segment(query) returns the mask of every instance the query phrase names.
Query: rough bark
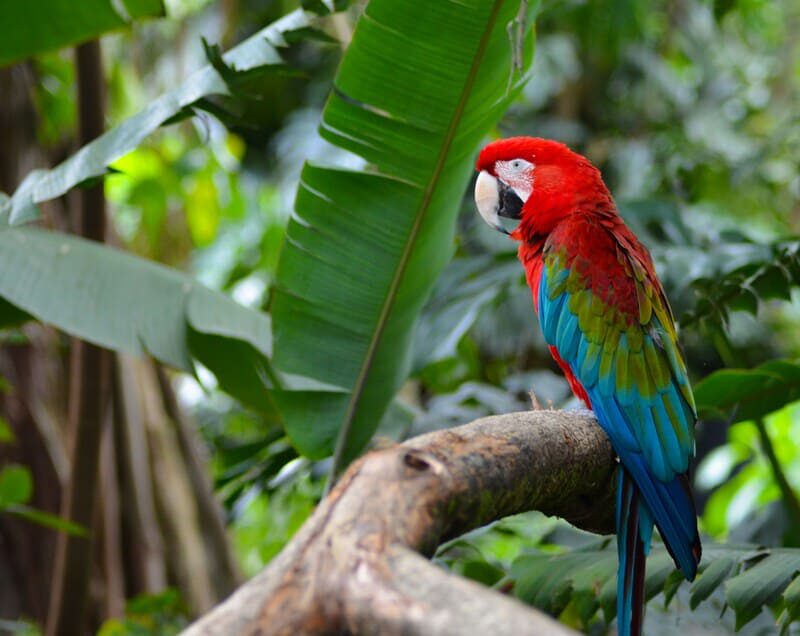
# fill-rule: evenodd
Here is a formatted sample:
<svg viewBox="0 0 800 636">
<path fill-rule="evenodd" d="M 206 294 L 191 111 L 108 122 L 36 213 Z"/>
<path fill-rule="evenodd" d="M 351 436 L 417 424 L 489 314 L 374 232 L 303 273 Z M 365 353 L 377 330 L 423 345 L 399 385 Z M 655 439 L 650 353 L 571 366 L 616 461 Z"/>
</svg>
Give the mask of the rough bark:
<svg viewBox="0 0 800 636">
<path fill-rule="evenodd" d="M 480 419 L 465 426 L 424 435 L 388 449 L 373 452 L 354 463 L 289 544 L 264 571 L 240 588 L 231 598 L 184 631 L 185 636 L 248 634 L 271 635 L 348 634 L 414 635 L 557 634 L 573 633 L 562 625 L 512 599 L 441 570 L 413 552 L 430 556 L 441 542 L 505 516 L 534 509 L 563 517 L 585 530 L 612 532 L 614 503 L 613 473 L 616 463 L 609 442 L 590 414 L 583 412 L 534 411 Z"/>
</svg>

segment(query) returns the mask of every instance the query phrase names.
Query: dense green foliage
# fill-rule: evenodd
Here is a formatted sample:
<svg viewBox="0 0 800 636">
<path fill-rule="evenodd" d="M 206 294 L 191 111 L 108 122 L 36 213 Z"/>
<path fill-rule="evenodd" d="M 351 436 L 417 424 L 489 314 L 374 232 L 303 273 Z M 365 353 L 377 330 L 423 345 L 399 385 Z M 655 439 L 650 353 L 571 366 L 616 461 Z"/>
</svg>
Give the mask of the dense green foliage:
<svg viewBox="0 0 800 636">
<path fill-rule="evenodd" d="M 522 3 L 525 25 L 537 24 L 535 63 L 532 33 L 511 29 L 520 1 L 468 2 L 427 1 L 410 13 L 407 0 L 318 2 L 243 3 L 234 16 L 213 3 L 174 3 L 172 17 L 105 40 L 112 125 L 109 132 L 50 171 L 34 171 L 0 206 L 0 324 L 16 324 L 30 316 L 116 350 L 148 354 L 173 367 L 181 401 L 191 409 L 210 448 L 215 479 L 244 569 L 252 574 L 273 557 L 312 510 L 332 469 L 359 453 L 374 436 L 398 439 L 493 413 L 530 408 L 531 400 L 560 407 L 575 405 L 544 347 L 512 243 L 482 225 L 467 193 L 475 150 L 491 135 L 532 134 L 563 139 L 599 164 L 629 223 L 651 250 L 679 321 L 700 412 L 696 484 L 706 542 L 702 576 L 692 585 L 679 583 L 662 548 L 654 547 L 648 571 L 648 597 L 662 600 L 650 604 L 647 633 L 667 633 L 678 620 L 712 630 L 795 630 L 800 606 L 800 561 L 796 553 L 800 486 L 800 348 L 795 288 L 800 284 L 797 233 L 800 222 L 800 148 L 798 40 L 800 13 L 791 1 L 666 2 L 646 0 Z M 455 571 L 513 593 L 580 628 L 602 634 L 613 615 L 613 546 L 536 514 L 498 523 L 443 547 L 436 558 Z M 104 174 L 115 232 L 130 255 L 41 229 L 16 227 L 37 217 L 37 206 Z M 42 146 L 55 148 L 75 134 L 71 63 L 61 55 L 37 56 Z M 169 595 L 131 606 L 131 626 L 161 620 L 177 625 L 180 604 Z M 11 466 L 0 473 L 0 509 L 25 506 L 24 468 Z M 226 45 L 241 39 L 224 57 L 199 36 Z M 176 59 L 188 58 L 198 70 L 188 75 Z M 222 24 L 210 37 L 205 19 Z"/>
</svg>

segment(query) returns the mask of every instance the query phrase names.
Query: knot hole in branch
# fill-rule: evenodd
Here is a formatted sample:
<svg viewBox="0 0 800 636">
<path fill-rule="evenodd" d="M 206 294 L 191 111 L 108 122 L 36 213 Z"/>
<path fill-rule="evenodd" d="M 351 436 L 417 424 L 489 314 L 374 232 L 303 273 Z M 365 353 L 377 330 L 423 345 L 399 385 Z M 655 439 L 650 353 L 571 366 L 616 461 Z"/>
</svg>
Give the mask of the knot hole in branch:
<svg viewBox="0 0 800 636">
<path fill-rule="evenodd" d="M 418 471 L 425 471 L 431 468 L 430 462 L 419 451 L 411 450 L 404 454 L 403 461 L 406 466 Z"/>
</svg>

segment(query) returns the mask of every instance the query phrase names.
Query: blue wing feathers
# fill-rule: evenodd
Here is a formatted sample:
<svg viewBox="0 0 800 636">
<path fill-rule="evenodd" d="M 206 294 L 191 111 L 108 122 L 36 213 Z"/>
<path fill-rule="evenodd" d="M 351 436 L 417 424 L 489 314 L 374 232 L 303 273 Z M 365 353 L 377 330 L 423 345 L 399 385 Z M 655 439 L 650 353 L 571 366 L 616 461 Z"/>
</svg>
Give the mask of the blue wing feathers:
<svg viewBox="0 0 800 636">
<path fill-rule="evenodd" d="M 571 304 L 565 282 L 570 270 L 562 269 L 552 273 L 545 267 L 542 271 L 538 300 L 538 311 L 544 337 L 549 344 L 554 346 L 587 392 L 591 405 L 642 498 L 636 505 L 636 533 L 644 548 L 648 548 L 654 522 L 674 559 L 687 578 L 694 578 L 699 552 L 695 508 L 683 476 L 693 449 L 694 408 L 687 400 L 685 367 L 678 351 L 653 312 L 650 327 L 632 342 L 604 313 L 608 310 L 595 295 Z M 623 559 L 636 559 L 631 553 L 624 554 L 622 549 L 628 541 L 620 534 L 620 574 L 631 576 L 630 563 L 623 563 Z M 620 501 L 624 509 L 631 511 L 631 502 Z M 625 533 L 626 524 L 618 525 L 618 533 Z M 591 324 L 589 333 L 581 330 L 586 324 Z M 569 310 L 577 307 L 582 317 Z M 554 283 L 549 284 L 548 275 L 553 275 Z"/>
<path fill-rule="evenodd" d="M 559 317 L 556 336 L 556 347 L 564 359 L 573 359 L 577 356 L 581 333 L 580 332 L 577 317 L 565 308 L 562 308 L 561 316 Z"/>
<path fill-rule="evenodd" d="M 688 468 L 688 454 L 684 452 L 679 443 L 675 430 L 674 424 L 668 413 L 662 396 L 658 395 L 651 409 L 651 420 L 653 420 L 653 428 L 657 430 L 661 446 L 668 461 L 671 471 L 679 474 L 685 472 Z"/>
<path fill-rule="evenodd" d="M 586 389 L 594 410 L 601 425 L 609 436 L 615 449 L 619 455 L 619 448 L 623 448 L 631 452 L 641 452 L 640 446 L 629 427 L 625 423 L 619 407 L 615 400 L 603 400 L 597 394 L 597 388 Z M 623 424 L 615 424 L 615 422 Z"/>
<path fill-rule="evenodd" d="M 599 361 L 598 356 L 592 352 L 593 346 L 584 334 L 581 334 L 580 342 L 578 348 L 577 359 L 581 361 L 581 377 L 585 377 L 587 386 L 593 386 L 596 381 L 597 369 Z"/>
<path fill-rule="evenodd" d="M 618 387 L 630 387 L 629 376 L 629 362 L 627 336 L 623 333 L 620 337 L 616 355 L 615 382 Z M 618 391 L 619 402 L 625 406 L 629 406 L 634 403 L 635 393 L 631 388 L 626 389 L 623 388 Z"/>
</svg>

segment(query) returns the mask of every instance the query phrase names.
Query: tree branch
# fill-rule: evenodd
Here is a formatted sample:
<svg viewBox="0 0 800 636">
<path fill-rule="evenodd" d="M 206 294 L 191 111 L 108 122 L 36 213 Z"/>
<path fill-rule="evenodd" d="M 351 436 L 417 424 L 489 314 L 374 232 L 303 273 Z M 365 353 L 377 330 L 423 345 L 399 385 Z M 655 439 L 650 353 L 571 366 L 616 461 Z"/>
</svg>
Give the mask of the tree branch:
<svg viewBox="0 0 800 636">
<path fill-rule="evenodd" d="M 569 634 L 568 628 L 510 598 L 446 572 L 411 551 L 430 556 L 441 542 L 499 518 L 533 509 L 560 516 L 587 530 L 613 532 L 615 458 L 608 440 L 589 412 L 536 411 L 484 418 L 463 426 L 424 435 L 385 450 L 372 452 L 354 463 L 293 539 L 265 570 L 240 588 L 233 596 L 187 629 L 185 636 L 249 634 L 271 635 L 332 634 L 400 634 L 482 636 L 486 634 Z"/>
</svg>

